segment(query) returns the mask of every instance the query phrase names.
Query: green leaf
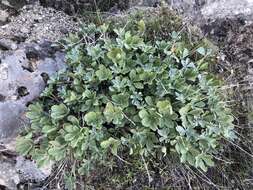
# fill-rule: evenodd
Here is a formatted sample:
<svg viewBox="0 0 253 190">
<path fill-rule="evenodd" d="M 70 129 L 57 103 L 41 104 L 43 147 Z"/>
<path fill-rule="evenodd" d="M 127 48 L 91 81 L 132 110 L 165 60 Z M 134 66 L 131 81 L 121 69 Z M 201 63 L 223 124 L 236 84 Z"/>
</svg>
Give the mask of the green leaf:
<svg viewBox="0 0 253 190">
<path fill-rule="evenodd" d="M 206 55 L 206 51 L 204 47 L 199 47 L 196 51 L 200 54 L 204 56 Z"/>
<path fill-rule="evenodd" d="M 167 148 L 163 146 L 161 150 L 162 154 L 163 152 L 165 157 L 167 153 Z"/>
<path fill-rule="evenodd" d="M 64 185 L 67 190 L 75 190 L 76 188 L 76 181 L 75 177 L 69 174 L 64 173 Z"/>
<path fill-rule="evenodd" d="M 42 116 L 43 116 L 43 109 L 41 104 L 37 103 L 29 105 L 28 110 L 26 115 L 33 123 L 38 122 L 40 121 Z"/>
<path fill-rule="evenodd" d="M 39 168 L 47 165 L 50 164 L 50 160 L 49 156 L 46 151 L 42 150 L 38 150 L 38 149 L 34 151 L 32 157 L 32 159 L 36 161 L 36 165 L 37 164 Z"/>
<path fill-rule="evenodd" d="M 163 129 L 159 129 L 158 132 L 158 134 L 163 138 L 160 138 L 160 140 L 161 142 L 168 139 L 168 137 L 170 130 L 167 128 L 161 128 Z"/>
<path fill-rule="evenodd" d="M 76 138 L 76 134 L 70 133 L 71 134 L 66 134 L 64 137 L 64 138 L 66 142 L 70 142 L 74 140 Z"/>
<path fill-rule="evenodd" d="M 63 128 L 66 132 L 71 133 L 78 131 L 80 129 L 76 126 L 68 123 L 65 123 L 63 127 Z"/>
<path fill-rule="evenodd" d="M 84 119 L 87 124 L 87 125 L 100 128 L 103 123 L 103 120 L 101 112 L 89 112 L 86 114 L 85 115 Z"/>
<path fill-rule="evenodd" d="M 111 122 L 116 125 L 121 124 L 124 117 L 120 108 L 115 106 L 113 106 L 113 104 L 109 102 L 108 102 L 105 108 L 104 113 L 106 119 L 109 124 Z"/>
<path fill-rule="evenodd" d="M 100 70 L 96 71 L 96 76 L 98 77 L 99 81 L 111 80 L 112 78 L 112 72 L 103 65 L 99 65 L 99 69 Z"/>
<path fill-rule="evenodd" d="M 55 120 L 60 120 L 64 118 L 64 117 L 68 115 L 69 111 L 69 109 L 63 104 L 59 104 L 61 105 L 55 105 L 51 107 L 51 117 Z"/>
<path fill-rule="evenodd" d="M 109 139 L 101 142 L 100 144 L 103 149 L 108 149 L 110 146 L 112 154 L 117 155 L 118 148 L 120 144 L 120 141 L 115 139 L 111 137 Z"/>
<path fill-rule="evenodd" d="M 151 129 L 154 131 L 156 131 L 158 128 L 157 127 L 159 123 L 159 119 L 157 114 L 153 112 L 149 112 L 144 109 L 143 109 L 139 112 L 139 116 L 142 120 L 141 121 L 142 125 Z"/>
<path fill-rule="evenodd" d="M 79 126 L 79 121 L 75 116 L 71 115 L 69 116 L 68 116 L 67 120 L 70 122 L 74 125 Z"/>
<path fill-rule="evenodd" d="M 27 139 L 23 137 L 19 137 L 21 138 L 17 138 L 16 145 L 16 149 L 19 154 L 25 156 L 33 149 L 33 141 L 31 139 Z"/>
<path fill-rule="evenodd" d="M 52 125 L 45 125 L 44 127 L 43 125 L 42 132 L 43 133 L 48 134 L 54 132 L 55 130 L 56 132 L 58 128 L 56 126 Z"/>
<path fill-rule="evenodd" d="M 66 151 L 65 153 L 65 148 L 60 146 L 61 147 L 56 147 L 55 146 L 51 147 L 48 151 L 48 154 L 53 157 L 55 157 L 53 158 L 57 161 L 63 160 L 65 157 Z"/>
<path fill-rule="evenodd" d="M 189 50 L 185 48 L 184 48 L 182 57 L 183 59 L 187 57 L 189 54 Z"/>
<path fill-rule="evenodd" d="M 77 94 L 73 91 L 67 91 L 66 94 L 65 98 L 64 103 L 70 103 L 78 100 L 78 98 Z"/>
<path fill-rule="evenodd" d="M 146 28 L 145 23 L 143 20 L 140 20 L 138 23 L 138 31 L 142 33 L 144 32 Z"/>
<path fill-rule="evenodd" d="M 176 151 L 180 154 L 182 154 L 182 155 L 187 153 L 188 152 L 187 148 L 182 140 L 177 142 L 176 141 L 175 147 Z"/>
<path fill-rule="evenodd" d="M 139 76 L 140 80 L 144 81 L 144 83 L 152 84 L 152 83 L 156 77 L 156 73 L 154 72 L 146 71 L 148 72 L 142 72 Z"/>
<path fill-rule="evenodd" d="M 206 164 L 208 166 L 213 167 L 214 165 L 214 161 L 212 160 L 212 156 L 208 155 L 203 155 L 202 158 Z"/>
<path fill-rule="evenodd" d="M 176 129 L 182 137 L 183 136 L 184 136 L 186 132 L 186 131 L 183 127 L 179 126 L 177 126 Z"/>
<path fill-rule="evenodd" d="M 115 64 L 117 64 L 121 61 L 125 59 L 125 55 L 126 56 L 124 51 L 122 49 L 118 48 L 112 48 L 107 54 L 108 58 L 112 60 Z"/>
<path fill-rule="evenodd" d="M 137 49 L 143 45 L 143 39 L 137 35 L 132 35 L 130 31 L 128 31 L 125 33 L 125 37 L 123 43 L 126 49 L 130 50 L 131 49 Z"/>
<path fill-rule="evenodd" d="M 70 172 L 72 186 L 76 183 L 74 175 L 77 171 L 84 175 L 101 164 L 111 167 L 114 159 L 110 152 L 117 156 L 122 144 L 124 148 L 120 155 L 124 160 L 125 147 L 138 161 L 138 155 L 143 155 L 148 159 L 157 156 L 165 156 L 173 151 L 180 157 L 180 161 L 205 171 L 214 164 L 212 155 L 223 147 L 219 139 L 231 140 L 236 138 L 231 109 L 227 109 L 227 98 L 220 89 L 222 83 L 206 69 L 214 60 L 207 44 L 200 42 L 189 44 L 188 35 L 180 32 L 172 32 L 171 37 L 167 35 L 171 28 L 162 27 L 151 19 L 145 19 L 138 22 L 130 20 L 124 28 L 109 28 L 106 24 L 98 27 L 94 24 L 86 25 L 75 35 L 64 41 L 67 64 L 65 68 L 57 73 L 48 80 L 48 87 L 40 97 L 27 109 L 27 116 L 31 123 L 31 127 L 27 127 L 22 133 L 23 139 L 17 147 L 23 155 L 27 155 L 39 163 L 51 161 L 77 160 L 78 162 Z M 151 25 L 157 25 L 151 35 L 146 30 L 152 20 Z M 203 47 L 193 47 L 197 44 L 203 44 Z M 160 160 L 153 160 L 156 166 Z M 112 33 L 112 29 L 116 34 Z"/>
<path fill-rule="evenodd" d="M 171 34 L 172 39 L 177 40 L 179 37 L 179 33 L 175 31 L 174 30 Z"/>
<path fill-rule="evenodd" d="M 129 103 L 129 94 L 121 93 L 120 94 L 114 95 L 112 97 L 113 103 L 117 106 L 121 107 L 123 109 L 127 107 L 128 107 Z"/>
<path fill-rule="evenodd" d="M 195 166 L 200 168 L 205 172 L 207 172 L 208 168 L 207 168 L 203 159 L 203 154 L 201 154 L 196 157 Z M 209 161 L 210 161 L 208 158 L 206 159 Z"/>
<path fill-rule="evenodd" d="M 204 160 L 200 160 L 198 164 L 199 167 L 205 172 L 207 172 L 208 169 L 203 161 Z"/>
<path fill-rule="evenodd" d="M 99 44 L 94 45 L 96 46 L 89 46 L 87 47 L 87 51 L 88 55 L 92 57 L 92 59 L 96 60 L 100 58 L 101 57 L 103 57 L 104 53 L 102 49 Z"/>
<path fill-rule="evenodd" d="M 158 111 L 162 114 L 168 114 L 172 115 L 173 113 L 173 111 L 170 101 L 166 100 L 162 101 L 158 101 L 156 107 L 157 105 Z"/>
<path fill-rule="evenodd" d="M 198 73 L 193 69 L 186 69 L 186 72 L 185 70 L 184 75 L 186 79 L 194 82 L 196 79 L 198 75 Z"/>
<path fill-rule="evenodd" d="M 145 99 L 146 103 L 150 106 L 154 105 L 154 101 L 153 101 L 152 97 L 149 96 L 145 97 Z"/>
</svg>

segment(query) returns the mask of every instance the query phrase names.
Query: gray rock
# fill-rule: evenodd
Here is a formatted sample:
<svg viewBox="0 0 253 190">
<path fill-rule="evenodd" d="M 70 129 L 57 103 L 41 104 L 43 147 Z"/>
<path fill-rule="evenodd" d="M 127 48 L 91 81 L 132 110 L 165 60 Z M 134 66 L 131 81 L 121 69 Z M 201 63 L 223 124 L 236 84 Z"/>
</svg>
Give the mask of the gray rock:
<svg viewBox="0 0 253 190">
<path fill-rule="evenodd" d="M 23 157 L 22 156 L 18 156 L 16 159 L 16 163 L 15 168 L 18 172 L 20 177 L 20 179 L 23 183 L 24 182 L 30 181 L 38 183 L 44 181 L 51 173 L 51 166 L 53 165 L 49 165 L 42 168 L 38 169 L 37 165 L 33 162 L 29 160 L 27 160 Z"/>
<path fill-rule="evenodd" d="M 17 44 L 13 41 L 9 39 L 1 39 L 0 37 L 0 49 L 5 50 L 16 50 L 17 48 Z"/>
<path fill-rule="evenodd" d="M 9 13 L 8 12 L 4 10 L 0 10 L 0 24 L 3 24 L 7 22 L 9 15 Z"/>
<path fill-rule="evenodd" d="M 20 182 L 20 177 L 19 177 L 17 169 L 14 167 L 13 163 L 9 162 L 10 161 L 5 161 L 2 159 L 1 158 L 0 167 L 0 185 L 3 186 L 9 190 L 16 190 L 17 188 L 17 184 L 21 183 Z"/>
<path fill-rule="evenodd" d="M 43 79 L 43 74 L 51 76 L 59 70 L 65 68 L 65 54 L 59 51 L 55 48 L 51 47 L 51 43 L 47 42 L 39 44 L 32 43 L 28 44 L 20 44 L 17 48 L 17 50 L 13 50 L 7 51 L 0 56 L 1 61 L 0 64 L 0 144 L 1 142 L 0 148 L 4 146 L 5 153 L 12 155 L 7 158 L 0 160 L 0 185 L 5 187 L 8 189 L 13 190 L 17 189 L 17 185 L 20 183 L 24 183 L 28 182 L 39 183 L 45 180 L 51 173 L 52 164 L 51 164 L 46 167 L 38 169 L 35 163 L 20 156 L 16 156 L 15 149 L 15 138 L 20 130 L 28 124 L 28 120 L 25 116 L 26 104 L 38 97 L 45 87 L 45 82 Z"/>
<path fill-rule="evenodd" d="M 252 19 L 253 17 L 253 0 L 239 0 L 241 1 L 235 0 L 166 0 L 165 2 L 172 8 L 178 11 L 187 17 L 187 19 L 191 18 L 194 22 L 203 20 L 204 19 L 213 19 L 229 17 L 234 17 L 240 15 L 241 15 L 245 18 Z M 159 5 L 161 1 L 157 0 L 132 0 L 131 2 L 131 6 L 152 6 Z"/>
<path fill-rule="evenodd" d="M 26 34 L 30 33 L 30 30 L 28 28 L 24 27 L 20 29 L 20 32 Z"/>
<path fill-rule="evenodd" d="M 1 141 L 8 138 L 9 139 L 17 134 L 19 129 L 23 126 L 24 126 L 24 119 L 22 119 L 23 113 L 24 115 L 25 105 L 12 101 L 6 101 L 8 102 L 4 102 L 0 103 L 0 141 Z"/>
<path fill-rule="evenodd" d="M 0 185 L 5 187 L 8 190 L 16 190 L 18 184 L 23 183 L 31 182 L 35 183 L 39 183 L 43 182 L 46 178 L 50 176 L 52 169 L 52 164 L 50 164 L 42 168 L 38 168 L 35 163 L 29 160 L 28 160 L 21 156 L 10 156 L 8 157 L 0 156 Z"/>
<path fill-rule="evenodd" d="M 38 97 L 45 87 L 45 82 L 43 79 L 43 74 L 50 76 L 57 72 L 59 70 L 65 68 L 65 62 L 64 53 L 59 52 L 55 52 L 50 46 L 50 44 L 47 44 L 48 46 L 39 45 L 35 44 L 30 44 L 28 45 L 24 45 L 11 53 L 6 54 L 1 60 L 0 69 L 0 141 L 5 141 L 5 139 L 16 135 L 20 128 L 24 127 L 26 120 L 24 116 L 24 112 L 26 108 L 26 104 Z"/>
</svg>

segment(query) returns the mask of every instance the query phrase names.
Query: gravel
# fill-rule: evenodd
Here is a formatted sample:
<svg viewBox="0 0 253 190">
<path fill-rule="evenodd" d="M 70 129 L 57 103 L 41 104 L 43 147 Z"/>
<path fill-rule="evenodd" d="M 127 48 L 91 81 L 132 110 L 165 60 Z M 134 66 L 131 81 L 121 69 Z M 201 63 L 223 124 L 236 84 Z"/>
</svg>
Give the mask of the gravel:
<svg viewBox="0 0 253 190">
<path fill-rule="evenodd" d="M 20 10 L 20 14 L 16 17 L 11 17 L 9 23 L 2 26 L 0 26 L 0 39 L 6 38 L 11 39 L 21 39 L 26 42 L 46 40 L 52 41 L 56 41 L 64 37 L 69 32 L 73 32 L 77 31 L 78 25 L 73 19 L 73 18 L 60 11 L 55 10 L 50 8 L 45 8 L 41 6 L 37 5 L 29 5 L 24 7 Z"/>
</svg>

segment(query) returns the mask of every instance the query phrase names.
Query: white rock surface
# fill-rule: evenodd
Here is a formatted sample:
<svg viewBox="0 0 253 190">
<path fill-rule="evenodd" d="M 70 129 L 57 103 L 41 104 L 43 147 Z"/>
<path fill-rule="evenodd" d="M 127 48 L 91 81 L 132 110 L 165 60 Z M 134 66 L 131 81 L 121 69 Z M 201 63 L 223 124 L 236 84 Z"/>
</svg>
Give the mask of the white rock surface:
<svg viewBox="0 0 253 190">
<path fill-rule="evenodd" d="M 7 22 L 9 15 L 7 11 L 5 10 L 0 10 L 0 23 L 4 23 Z"/>
<path fill-rule="evenodd" d="M 208 1 L 208 3 L 203 7 L 201 11 L 204 16 L 207 17 L 214 19 L 216 18 L 233 17 L 240 15 L 243 15 L 244 17 L 248 17 L 253 15 L 253 0 L 218 0 L 214 1 Z"/>
</svg>

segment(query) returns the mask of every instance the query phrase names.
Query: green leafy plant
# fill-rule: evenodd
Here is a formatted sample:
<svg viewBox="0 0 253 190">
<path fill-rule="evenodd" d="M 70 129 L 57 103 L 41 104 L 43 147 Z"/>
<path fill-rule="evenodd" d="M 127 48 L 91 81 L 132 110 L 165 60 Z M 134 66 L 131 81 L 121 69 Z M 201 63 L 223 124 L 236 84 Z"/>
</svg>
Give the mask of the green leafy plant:
<svg viewBox="0 0 253 190">
<path fill-rule="evenodd" d="M 30 155 L 40 165 L 50 160 L 55 161 L 61 161 L 66 159 L 78 162 L 75 166 L 80 174 L 85 174 L 100 164 L 105 165 L 115 157 L 124 160 L 120 157 L 127 154 L 142 158 L 157 156 L 162 158 L 173 152 L 177 153 L 181 162 L 205 170 L 214 165 L 213 157 L 222 145 L 220 141 L 224 139 L 234 139 L 233 123 L 233 117 L 220 90 L 220 81 L 208 72 L 208 65 L 213 56 L 210 49 L 203 47 L 192 47 L 181 38 L 180 32 L 173 32 L 168 40 L 150 41 L 143 39 L 142 35 L 145 30 L 145 22 L 139 21 L 139 30 L 127 31 L 123 28 L 117 28 L 112 32 L 107 32 L 108 26 L 104 25 L 97 27 L 92 24 L 84 27 L 79 34 L 70 36 L 65 47 L 67 51 L 67 68 L 57 74 L 48 81 L 47 87 L 38 100 L 29 106 L 26 116 L 31 120 L 31 125 L 18 140 L 17 149 L 23 155 Z"/>
</svg>

